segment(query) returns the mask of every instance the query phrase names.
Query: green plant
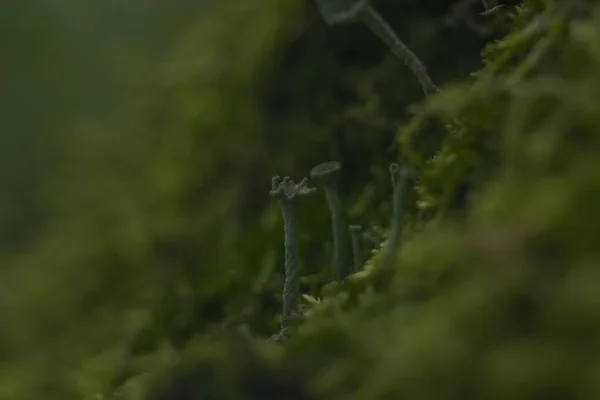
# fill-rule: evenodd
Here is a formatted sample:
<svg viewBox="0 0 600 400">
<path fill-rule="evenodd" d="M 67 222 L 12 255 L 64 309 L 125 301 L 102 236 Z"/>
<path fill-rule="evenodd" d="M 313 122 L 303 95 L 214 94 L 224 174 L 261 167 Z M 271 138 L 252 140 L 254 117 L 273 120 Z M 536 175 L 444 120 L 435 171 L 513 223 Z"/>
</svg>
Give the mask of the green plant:
<svg viewBox="0 0 600 400">
<path fill-rule="evenodd" d="M 361 239 L 360 234 L 362 229 L 362 225 L 350 225 L 349 228 L 351 234 L 353 259 L 354 271 L 352 272 L 358 272 L 362 267 L 364 263 L 362 252 Z"/>
<path fill-rule="evenodd" d="M 393 191 L 392 200 L 392 212 L 387 243 L 385 245 L 382 263 L 384 268 L 390 269 L 395 264 L 396 254 L 401 241 L 401 237 L 403 226 L 403 220 L 405 209 L 403 205 L 405 192 L 409 175 L 409 170 L 405 167 L 399 167 L 397 163 L 392 163 L 389 168 L 390 172 Z"/>
<path fill-rule="evenodd" d="M 425 66 L 418 57 L 403 41 L 399 39 L 393 29 L 377 11 L 369 5 L 369 0 L 318 0 L 317 2 L 323 19 L 330 25 L 351 23 L 359 21 L 363 23 L 374 33 L 387 44 L 395 55 L 404 61 L 418 79 L 424 91 L 427 95 L 439 92 L 439 88 L 435 85 L 429 75 Z"/>
<path fill-rule="evenodd" d="M 336 279 L 344 279 L 349 273 L 349 267 L 347 257 L 347 242 L 346 227 L 343 206 L 340 198 L 338 185 L 341 168 L 341 163 L 337 161 L 332 161 L 317 165 L 309 172 L 312 179 L 320 183 L 323 187 L 328 204 L 331 216 L 331 220 L 334 251 L 333 249 L 333 256 L 332 266 Z"/>
<path fill-rule="evenodd" d="M 280 204 L 284 223 L 285 245 L 285 279 L 282 299 L 283 305 L 283 310 L 281 320 L 281 337 L 285 338 L 288 334 L 289 328 L 289 322 L 296 305 L 296 300 L 299 294 L 299 261 L 298 238 L 298 200 L 302 197 L 307 196 L 316 191 L 316 188 L 309 188 L 307 178 L 305 178 L 297 184 L 288 177 L 284 177 L 282 181 L 279 176 L 272 177 L 272 186 L 270 191 L 270 195 L 278 200 Z"/>
</svg>

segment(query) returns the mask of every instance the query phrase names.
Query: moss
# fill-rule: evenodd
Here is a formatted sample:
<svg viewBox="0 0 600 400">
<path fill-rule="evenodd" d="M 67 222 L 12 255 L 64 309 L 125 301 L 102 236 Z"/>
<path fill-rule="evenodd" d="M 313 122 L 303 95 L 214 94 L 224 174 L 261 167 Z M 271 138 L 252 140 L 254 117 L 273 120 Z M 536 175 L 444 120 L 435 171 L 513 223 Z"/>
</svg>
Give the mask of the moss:
<svg viewBox="0 0 600 400">
<path fill-rule="evenodd" d="M 596 398 L 598 393 L 600 350 L 597 339 L 600 328 L 600 210 L 600 139 L 599 132 L 600 8 L 593 2 L 585 2 L 587 13 L 572 14 L 569 8 L 552 1 L 526 1 L 510 15 L 512 31 L 484 51 L 485 64 L 471 82 L 465 82 L 428 98 L 399 133 L 401 160 L 416 170 L 415 193 L 396 191 L 391 211 L 387 199 L 373 206 L 395 216 L 361 270 L 319 288 L 321 292 L 301 295 L 307 309 L 290 340 L 281 346 L 258 336 L 241 336 L 237 325 L 243 324 L 247 305 L 235 302 L 243 311 L 227 309 L 235 318 L 197 333 L 193 343 L 184 343 L 169 359 L 153 359 L 145 369 L 114 394 L 113 398 L 157 400 L 170 398 L 261 399 L 273 398 L 302 399 L 529 399 Z M 443 121 L 446 131 L 434 157 L 420 155 L 413 143 L 430 120 Z M 92 376 L 106 373 L 90 359 L 74 376 L 86 391 L 95 391 Z M 453 195 L 466 181 L 471 189 L 462 214 L 453 213 Z M 323 178 L 322 172 L 339 173 L 340 164 L 330 162 L 312 171 L 313 178 Z M 341 218 L 333 217 L 334 240 L 336 231 L 348 232 Z M 399 205 L 421 211 L 404 214 L 404 226 L 398 212 Z M 58 378 L 45 388 L 54 390 L 64 384 Z M 333 264 L 342 271 L 338 245 Z M 394 259 L 386 259 L 386 249 L 394 249 Z M 364 220 L 364 225 L 377 226 L 381 221 Z M 298 273 L 301 260 L 295 256 L 294 269 Z M 338 183 L 327 174 L 324 184 Z M 399 227 L 404 228 L 402 240 L 397 240 Z M 313 209 L 327 210 L 322 201 Z M 307 256 L 306 264 L 321 259 Z M 381 199 L 389 194 L 380 187 Z M 232 283 L 224 278 L 222 287 Z"/>
</svg>

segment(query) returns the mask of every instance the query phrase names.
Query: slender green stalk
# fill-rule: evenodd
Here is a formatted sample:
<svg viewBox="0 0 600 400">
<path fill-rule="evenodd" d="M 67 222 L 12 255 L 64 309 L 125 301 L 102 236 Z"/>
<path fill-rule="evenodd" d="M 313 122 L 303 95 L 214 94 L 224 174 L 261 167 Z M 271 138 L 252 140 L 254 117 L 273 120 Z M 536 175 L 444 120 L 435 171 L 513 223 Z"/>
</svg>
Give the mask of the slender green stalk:
<svg viewBox="0 0 600 400">
<path fill-rule="evenodd" d="M 398 37 L 393 29 L 377 11 L 372 6 L 367 6 L 358 14 L 359 18 L 366 26 L 389 46 L 391 50 L 397 57 L 401 58 L 416 76 L 420 83 L 426 95 L 437 93 L 441 90 L 435 85 L 429 75 L 425 66 L 414 52 Z"/>
<path fill-rule="evenodd" d="M 283 311 L 281 321 L 281 336 L 285 336 L 289 328 L 289 321 L 296 306 L 296 300 L 299 294 L 299 261 L 298 238 L 298 198 L 312 194 L 317 189 L 307 187 L 307 178 L 304 178 L 300 183 L 296 184 L 287 176 L 282 180 L 277 176 L 272 178 L 272 188 L 269 194 L 279 200 L 282 212 L 284 223 L 285 275 L 283 294 Z"/>
<path fill-rule="evenodd" d="M 338 277 L 342 279 L 346 276 L 348 272 L 346 255 L 347 249 L 345 226 L 345 219 L 341 200 L 337 188 L 327 185 L 324 189 L 331 215 L 331 221 L 333 237 L 333 262 L 334 269 Z"/>
<path fill-rule="evenodd" d="M 398 164 L 394 163 L 390 165 L 390 171 L 393 189 L 392 200 L 392 214 L 390 224 L 390 229 L 387 242 L 382 257 L 382 267 L 389 268 L 393 266 L 396 260 L 396 253 L 401 241 L 402 229 L 402 225 L 404 214 L 403 200 L 408 174 L 408 170 L 399 168 Z"/>
<path fill-rule="evenodd" d="M 349 229 L 351 233 L 352 243 L 352 250 L 353 256 L 354 272 L 357 272 L 361 270 L 364 262 L 362 251 L 361 240 L 360 233 L 363 227 L 359 225 L 350 225 Z"/>
<path fill-rule="evenodd" d="M 349 273 L 349 267 L 347 257 L 347 239 L 345 219 L 342 203 L 339 195 L 338 180 L 342 164 L 336 161 L 331 162 L 323 163 L 318 165 L 311 170 L 311 177 L 322 184 L 329 207 L 331 216 L 331 220 L 333 240 L 333 256 L 332 265 L 336 279 L 344 279 Z"/>
<path fill-rule="evenodd" d="M 289 318 L 295 305 L 295 301 L 299 294 L 299 260 L 298 237 L 298 225 L 297 204 L 294 202 L 282 202 L 281 206 L 284 223 L 284 230 L 285 268 L 285 277 L 283 293 L 283 314 L 284 318 Z"/>
<path fill-rule="evenodd" d="M 428 73 L 426 68 L 416 54 L 412 52 L 408 46 L 398 37 L 393 29 L 379 13 L 369 4 L 369 0 L 317 0 L 320 12 L 325 22 L 330 25 L 354 23 L 359 21 L 363 23 L 385 43 L 389 46 L 393 53 L 405 63 L 417 77 L 426 95 L 437 93 L 441 90 L 434 84 Z"/>
</svg>

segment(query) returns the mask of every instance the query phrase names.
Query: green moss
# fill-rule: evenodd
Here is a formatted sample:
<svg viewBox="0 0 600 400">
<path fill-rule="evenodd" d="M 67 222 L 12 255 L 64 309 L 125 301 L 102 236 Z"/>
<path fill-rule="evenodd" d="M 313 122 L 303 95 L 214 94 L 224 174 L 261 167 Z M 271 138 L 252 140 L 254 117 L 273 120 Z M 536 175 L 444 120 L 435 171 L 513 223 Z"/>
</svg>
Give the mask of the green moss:
<svg viewBox="0 0 600 400">
<path fill-rule="evenodd" d="M 469 82 L 460 83 L 425 100 L 398 134 L 401 160 L 416 170 L 416 185 L 401 196 L 406 209 L 401 242 L 395 239 L 400 219 L 384 231 L 363 268 L 338 281 L 322 283 L 326 244 L 319 239 L 316 247 L 297 230 L 298 240 L 311 244 L 304 259 L 294 259 L 295 272 L 304 273 L 308 288 L 300 298 L 306 309 L 290 340 L 281 346 L 248 328 L 247 320 L 272 321 L 279 310 L 257 308 L 251 295 L 232 298 L 245 290 L 255 296 L 270 279 L 272 268 L 254 280 L 245 275 L 231 245 L 242 228 L 221 231 L 230 240 L 218 250 L 226 262 L 207 265 L 229 266 L 189 289 L 194 295 L 185 312 L 171 305 L 185 323 L 196 312 L 205 320 L 211 305 L 227 303 L 220 309 L 225 318 L 195 326 L 194 339 L 167 345 L 165 355 L 154 346 L 147 355 L 134 354 L 126 368 L 134 373 L 115 391 L 105 389 L 114 369 L 117 332 L 92 337 L 113 338 L 113 347 L 104 343 L 87 352 L 77 347 L 74 332 L 69 350 L 87 354 L 80 363 L 63 354 L 64 344 L 48 351 L 38 346 L 11 369 L 3 368 L 0 397 L 11 399 L 61 398 L 164 399 L 365 399 L 512 399 L 597 398 L 599 390 L 600 274 L 600 135 L 600 74 L 600 6 L 594 2 L 579 2 L 586 12 L 577 12 L 556 1 L 527 1 L 515 9 L 507 9 L 512 30 L 484 51 L 485 64 Z M 373 214 L 352 216 L 368 227 L 382 224 L 370 216 L 391 215 L 388 178 L 373 177 L 377 187 Z M 433 158 L 419 152 L 416 143 L 432 121 L 442 121 L 444 136 Z M 306 236 L 320 233 L 308 229 L 313 222 L 322 231 L 327 205 L 312 198 L 306 218 Z M 469 199 L 458 214 L 453 197 L 465 181 L 470 187 Z M 99 330 L 111 321 L 125 321 L 109 312 L 95 326 Z M 267 211 L 262 223 L 280 234 L 280 227 Z M 25 291 L 17 293 L 5 303 L 29 300 Z M 386 249 L 393 249 L 394 260 L 384 269 Z M 275 244 L 254 238 L 255 247 L 265 249 Z M 266 265 L 277 264 L 277 256 L 262 257 Z M 26 338 L 11 338 L 13 344 L 30 343 Z M 79 335 L 94 334 L 93 327 L 79 330 Z M 56 357 L 55 363 L 38 362 L 49 355 Z M 57 246 L 48 246 L 47 254 L 55 254 Z M 348 179 L 352 185 L 361 186 L 360 179 Z M 237 214 L 224 206 L 228 218 Z M 65 375 L 52 363 L 71 371 Z M 130 247 L 130 263 L 137 253 Z M 185 154 L 186 145 L 175 153 Z"/>
</svg>

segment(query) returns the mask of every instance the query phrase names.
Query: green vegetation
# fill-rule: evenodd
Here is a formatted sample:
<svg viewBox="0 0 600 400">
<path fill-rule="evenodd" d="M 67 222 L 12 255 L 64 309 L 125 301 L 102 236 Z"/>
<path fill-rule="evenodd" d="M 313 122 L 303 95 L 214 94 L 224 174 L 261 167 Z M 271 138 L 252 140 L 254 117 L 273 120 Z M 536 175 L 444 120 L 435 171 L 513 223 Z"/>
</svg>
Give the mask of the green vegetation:
<svg viewBox="0 0 600 400">
<path fill-rule="evenodd" d="M 106 2 L 90 5 L 61 0 L 48 10 L 40 0 L 24 0 L 0 13 L 5 64 L 0 156 L 0 400 L 77 399 L 135 400 L 198 399 L 596 399 L 600 393 L 600 210 L 600 2 L 536 0 L 491 5 L 486 2 L 395 2 L 337 1 L 354 13 L 376 10 L 419 57 L 442 90 L 424 90 L 416 75 L 361 25 L 330 26 L 322 11 L 344 12 L 311 2 L 270 0 L 203 2 Z M 297 183 L 271 175 L 310 177 Z"/>
</svg>

